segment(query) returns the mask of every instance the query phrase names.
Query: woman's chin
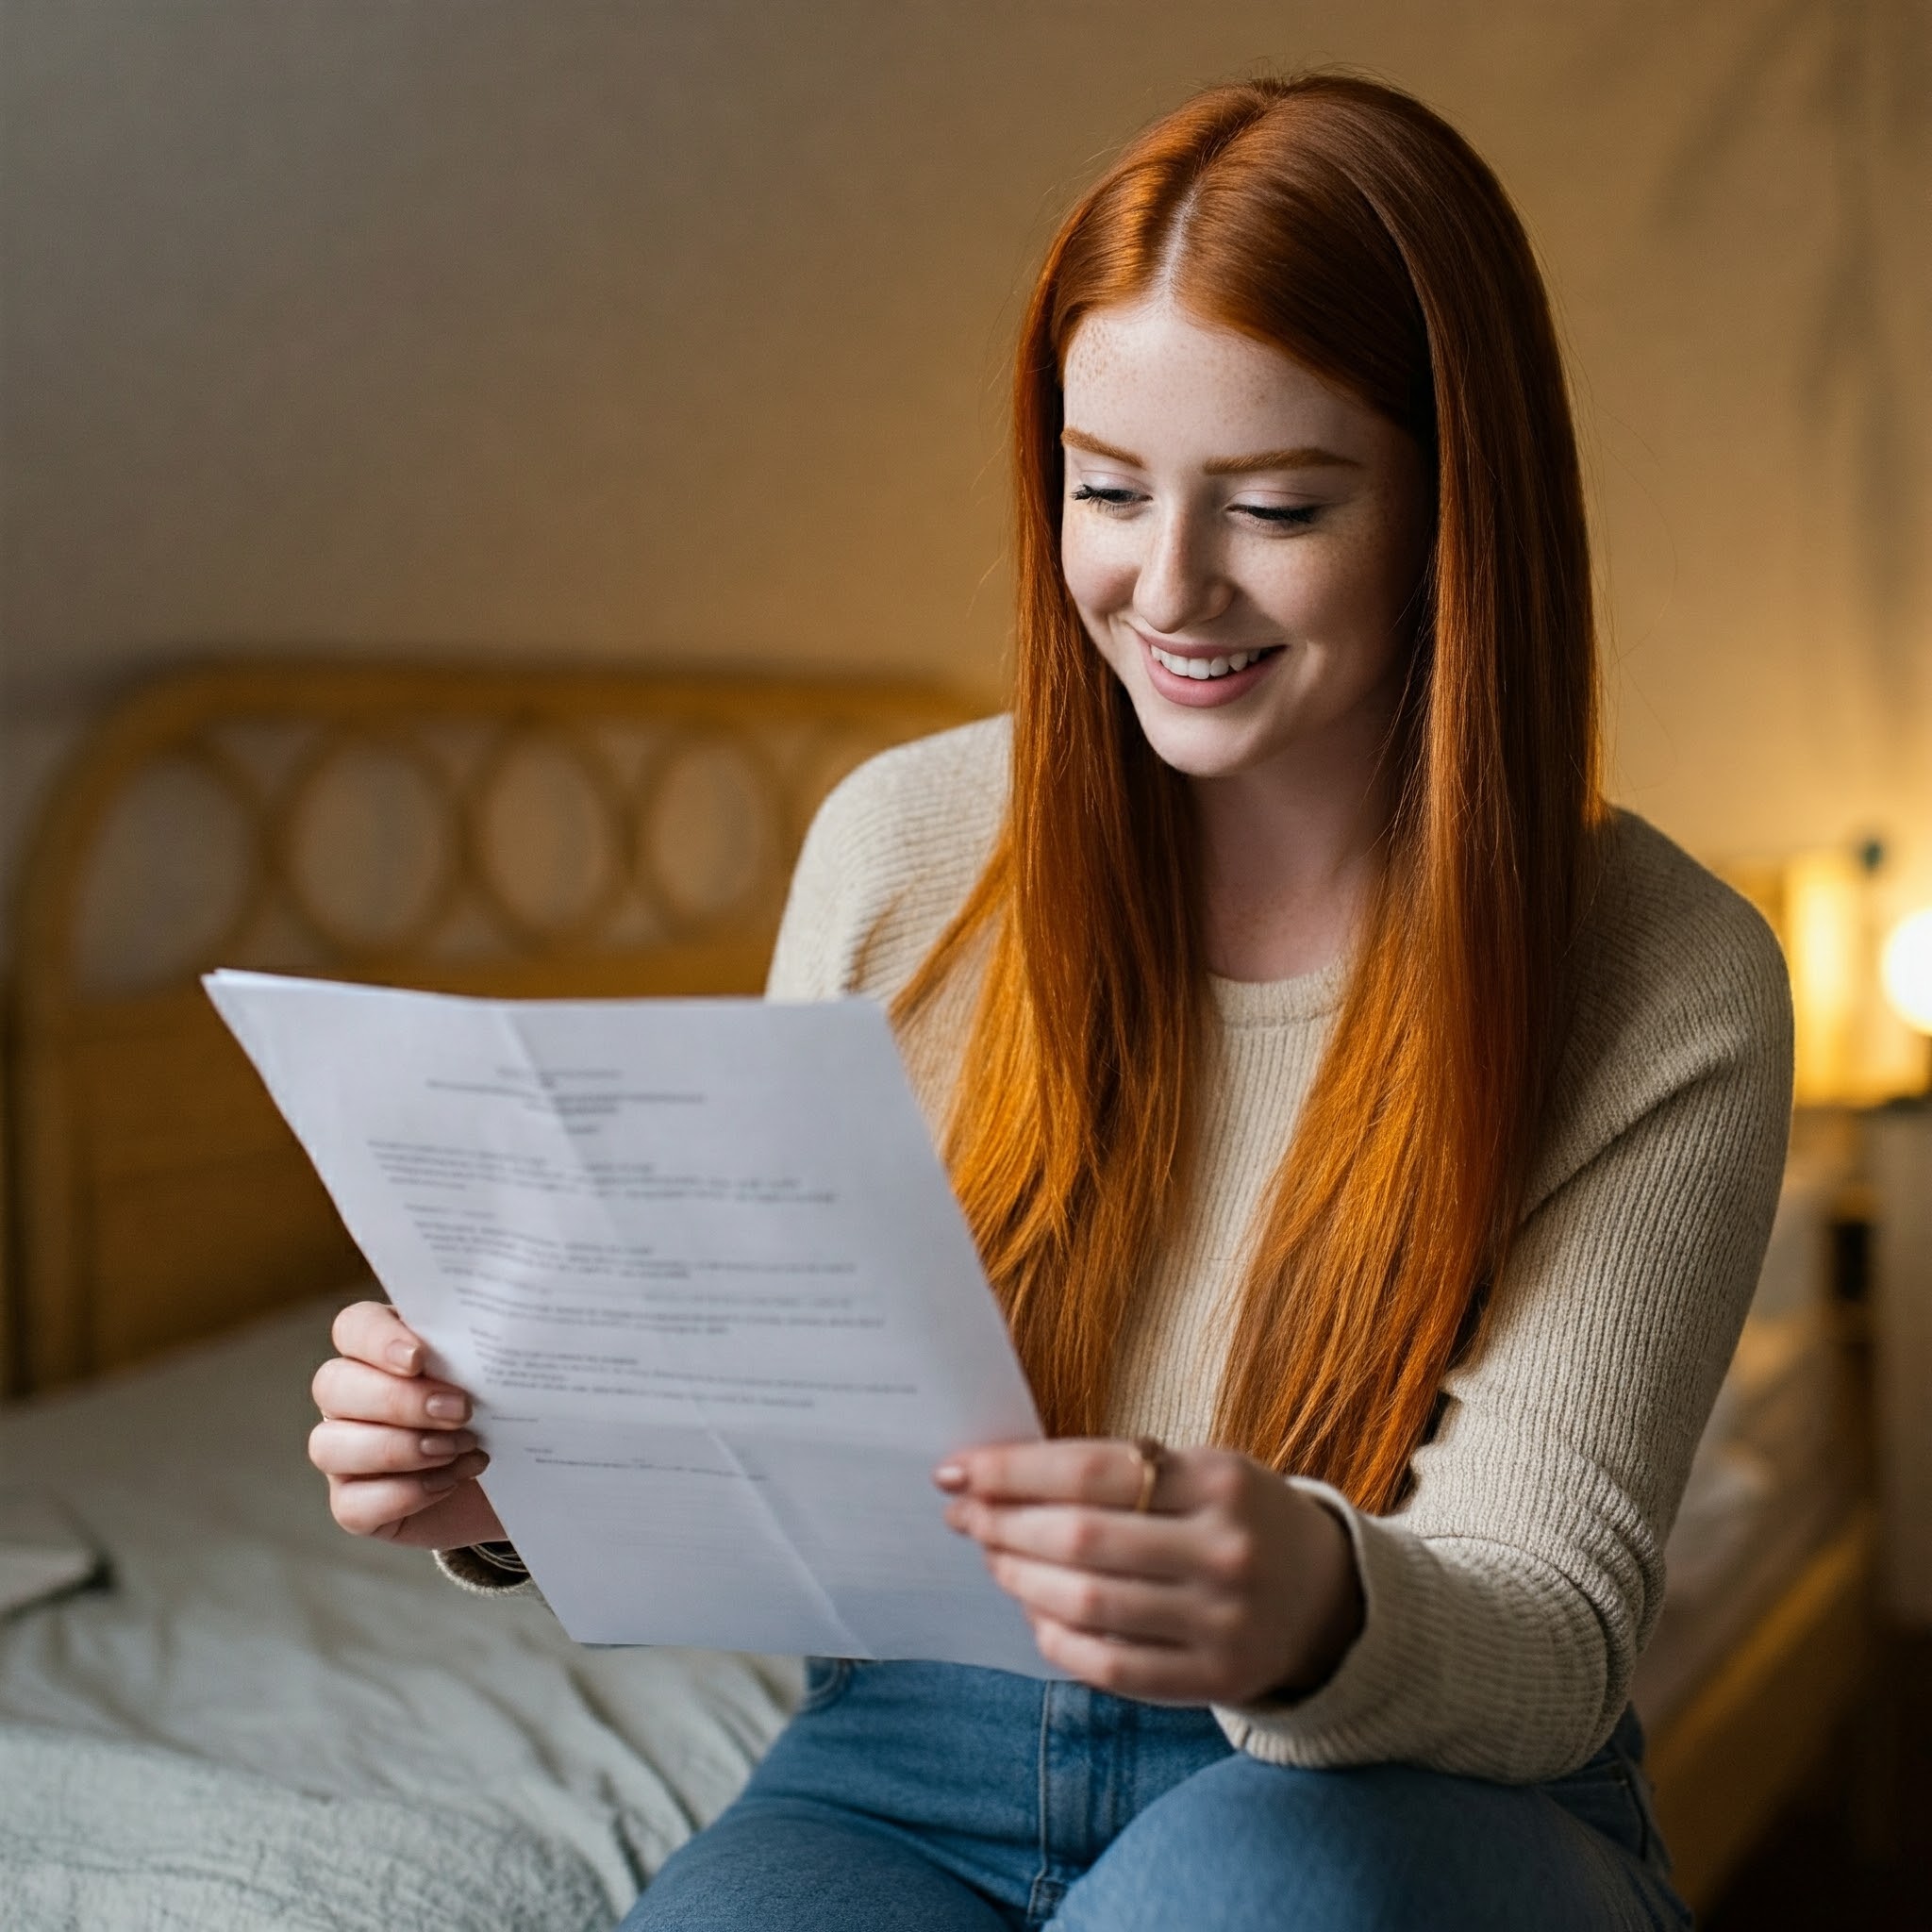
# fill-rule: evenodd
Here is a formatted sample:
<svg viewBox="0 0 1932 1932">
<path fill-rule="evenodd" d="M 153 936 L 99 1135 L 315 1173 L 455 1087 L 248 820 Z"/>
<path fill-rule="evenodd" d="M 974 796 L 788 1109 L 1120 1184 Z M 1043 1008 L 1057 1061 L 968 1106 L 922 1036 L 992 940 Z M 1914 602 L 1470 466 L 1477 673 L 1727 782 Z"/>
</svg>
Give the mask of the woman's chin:
<svg viewBox="0 0 1932 1932">
<path fill-rule="evenodd" d="M 1278 756 L 1281 746 L 1257 727 L 1257 722 L 1216 711 L 1182 712 L 1151 692 L 1136 702 L 1136 714 L 1149 746 L 1163 764 L 1186 776 L 1200 779 L 1226 778 L 1257 769 Z"/>
</svg>

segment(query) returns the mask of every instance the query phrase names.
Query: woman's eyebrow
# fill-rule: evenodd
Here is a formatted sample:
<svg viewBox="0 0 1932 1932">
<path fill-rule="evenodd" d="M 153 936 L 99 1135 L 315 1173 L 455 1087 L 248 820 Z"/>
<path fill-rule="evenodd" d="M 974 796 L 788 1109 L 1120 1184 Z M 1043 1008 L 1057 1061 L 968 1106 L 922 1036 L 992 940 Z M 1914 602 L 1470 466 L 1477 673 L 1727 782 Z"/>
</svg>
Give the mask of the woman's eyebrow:
<svg viewBox="0 0 1932 1932">
<path fill-rule="evenodd" d="M 1206 474 L 1213 475 L 1248 475 L 1270 471 L 1324 467 L 1362 467 L 1356 459 L 1316 446 L 1306 445 L 1257 453 L 1249 456 L 1212 459 L 1204 466 Z M 1141 458 L 1078 429 L 1070 426 L 1061 432 L 1061 443 L 1140 469 L 1147 467 Z"/>
<path fill-rule="evenodd" d="M 1115 460 L 1135 468 L 1146 467 L 1139 457 L 1074 427 L 1067 427 L 1061 432 L 1060 441 L 1063 444 Z"/>
<path fill-rule="evenodd" d="M 1356 459 L 1313 445 L 1306 445 L 1257 453 L 1247 457 L 1212 459 L 1204 466 L 1206 474 L 1216 475 L 1245 475 L 1269 471 L 1324 467 L 1362 467 Z"/>
</svg>

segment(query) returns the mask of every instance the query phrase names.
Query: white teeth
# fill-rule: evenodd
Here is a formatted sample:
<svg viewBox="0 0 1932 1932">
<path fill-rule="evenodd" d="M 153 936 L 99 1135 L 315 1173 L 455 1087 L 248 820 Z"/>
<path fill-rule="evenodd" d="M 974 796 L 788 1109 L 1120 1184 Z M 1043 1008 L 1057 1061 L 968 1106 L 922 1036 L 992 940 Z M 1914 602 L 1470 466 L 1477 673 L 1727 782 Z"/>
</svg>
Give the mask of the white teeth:
<svg viewBox="0 0 1932 1932">
<path fill-rule="evenodd" d="M 1261 651 L 1239 652 L 1206 659 L 1171 654 L 1157 647 L 1151 647 L 1153 657 L 1165 668 L 1174 675 L 1199 681 L 1222 677 L 1242 670 L 1261 657 Z"/>
</svg>

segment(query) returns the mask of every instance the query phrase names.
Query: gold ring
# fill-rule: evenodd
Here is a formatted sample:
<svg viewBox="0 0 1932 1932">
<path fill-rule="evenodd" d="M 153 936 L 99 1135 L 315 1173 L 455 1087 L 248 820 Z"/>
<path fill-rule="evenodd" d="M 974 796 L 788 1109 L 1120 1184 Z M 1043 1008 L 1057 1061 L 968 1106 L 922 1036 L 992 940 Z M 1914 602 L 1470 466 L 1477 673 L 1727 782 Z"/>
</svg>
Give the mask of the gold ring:
<svg viewBox="0 0 1932 1932">
<path fill-rule="evenodd" d="M 1135 1440 L 1131 1446 L 1140 1465 L 1140 1491 L 1133 1507 L 1137 1513 L 1148 1513 L 1161 1472 L 1167 1460 L 1168 1452 L 1159 1440 L 1152 1437 L 1144 1437 Z"/>
</svg>

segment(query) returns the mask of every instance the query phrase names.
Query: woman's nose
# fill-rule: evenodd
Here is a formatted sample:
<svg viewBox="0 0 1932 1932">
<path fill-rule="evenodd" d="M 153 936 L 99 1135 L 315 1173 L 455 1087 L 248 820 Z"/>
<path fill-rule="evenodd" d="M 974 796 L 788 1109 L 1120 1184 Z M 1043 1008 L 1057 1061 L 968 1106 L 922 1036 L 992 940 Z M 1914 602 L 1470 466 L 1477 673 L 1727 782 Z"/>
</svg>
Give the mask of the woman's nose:
<svg viewBox="0 0 1932 1932">
<path fill-rule="evenodd" d="M 1222 575 L 1211 536 L 1183 510 L 1174 509 L 1160 518 L 1153 532 L 1151 547 L 1141 562 L 1133 597 L 1136 611 L 1151 628 L 1173 636 L 1221 614 L 1232 592 Z"/>
</svg>

